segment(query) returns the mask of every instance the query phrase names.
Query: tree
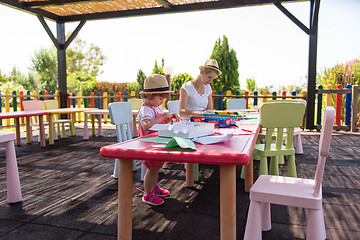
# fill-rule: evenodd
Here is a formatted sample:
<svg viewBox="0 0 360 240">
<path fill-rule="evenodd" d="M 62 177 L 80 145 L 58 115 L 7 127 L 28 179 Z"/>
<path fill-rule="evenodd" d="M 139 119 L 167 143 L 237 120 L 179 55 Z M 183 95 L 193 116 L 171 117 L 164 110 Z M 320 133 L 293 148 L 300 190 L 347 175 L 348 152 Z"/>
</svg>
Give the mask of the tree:
<svg viewBox="0 0 360 240">
<path fill-rule="evenodd" d="M 164 63 L 164 58 L 162 58 L 162 65 L 160 66 L 158 66 L 158 64 L 156 60 L 155 59 L 155 64 L 153 69 L 152 74 L 158 74 L 165 75 L 163 71 Z"/>
<path fill-rule="evenodd" d="M 223 35 L 223 40 L 221 43 L 220 37 L 216 42 L 212 52 L 211 59 L 216 59 L 218 63 L 220 69 L 223 73 L 218 78 L 213 81 L 212 85 L 212 89 L 216 92 L 220 90 L 224 92 L 228 90 L 236 91 L 240 89 L 239 79 L 238 66 L 238 61 L 236 56 L 236 52 L 232 49 L 230 50 L 227 37 Z"/>
<path fill-rule="evenodd" d="M 91 43 L 89 47 L 87 42 L 80 39 L 80 38 L 76 38 L 67 50 L 67 73 L 81 72 L 85 72 L 89 75 L 95 78 L 102 73 L 101 68 L 104 64 L 106 62 L 106 58 L 103 54 L 101 48 Z M 67 37 L 69 37 L 71 33 L 67 33 Z"/>
<path fill-rule="evenodd" d="M 139 68 L 136 80 L 138 84 L 139 90 L 139 91 L 143 91 L 144 90 L 143 85 L 144 85 L 144 81 L 146 78 L 146 76 L 144 72 L 140 69 Z"/>
<path fill-rule="evenodd" d="M 254 92 L 255 90 L 256 82 L 255 84 L 255 79 L 249 78 L 247 78 L 246 81 L 247 84 L 246 89 L 250 92 Z"/>
<path fill-rule="evenodd" d="M 180 90 L 180 89 L 184 83 L 189 81 L 193 80 L 193 77 L 186 73 L 184 73 L 182 74 L 174 75 L 171 79 L 171 86 L 172 90 L 176 91 Z"/>
<path fill-rule="evenodd" d="M 43 48 L 45 49 L 39 49 L 41 50 L 35 52 L 34 56 L 31 60 L 32 64 L 30 68 L 32 70 L 36 73 L 35 77 L 36 81 L 40 82 L 49 90 L 57 90 L 58 83 L 57 82 L 58 80 L 57 75 L 58 77 L 57 70 L 57 56 L 54 48 L 52 49 L 47 49 Z"/>
</svg>

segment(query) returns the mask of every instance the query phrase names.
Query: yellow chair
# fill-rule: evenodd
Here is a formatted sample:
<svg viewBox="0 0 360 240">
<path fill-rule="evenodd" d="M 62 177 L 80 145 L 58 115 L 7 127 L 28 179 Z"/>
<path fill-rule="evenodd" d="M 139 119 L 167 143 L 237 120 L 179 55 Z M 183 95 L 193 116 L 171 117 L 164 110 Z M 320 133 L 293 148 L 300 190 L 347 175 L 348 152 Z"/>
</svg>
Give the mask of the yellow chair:
<svg viewBox="0 0 360 240">
<path fill-rule="evenodd" d="M 139 110 L 144 101 L 143 99 L 128 99 L 128 102 L 132 103 L 131 104 L 132 110 Z"/>
<path fill-rule="evenodd" d="M 269 171 L 271 175 L 279 175 L 279 169 L 278 167 L 279 157 L 287 156 L 287 177 L 296 177 L 295 150 L 293 146 L 294 132 L 294 128 L 301 125 L 306 106 L 302 103 L 289 101 L 281 101 L 279 102 L 271 102 L 265 103 L 260 107 L 259 116 L 259 122 L 260 126 L 266 129 L 265 143 L 256 143 L 253 153 L 254 157 L 260 156 L 260 166 L 259 175 L 268 174 L 267 157 L 270 157 L 270 167 Z M 275 143 L 273 143 L 273 134 L 276 130 Z M 284 129 L 286 129 L 286 136 L 284 140 Z"/>
<path fill-rule="evenodd" d="M 57 135 L 60 135 L 62 139 L 63 138 L 66 138 L 65 125 L 66 124 L 68 123 L 70 128 L 69 132 L 70 136 L 74 136 L 75 134 L 75 127 L 73 121 L 70 119 L 60 119 L 55 113 L 54 118 L 55 118 L 53 122 L 57 125 Z M 57 100 L 46 100 L 45 99 L 44 104 L 46 110 L 50 110 L 59 109 Z M 60 125 L 62 126 L 61 131 L 60 133 Z"/>
</svg>

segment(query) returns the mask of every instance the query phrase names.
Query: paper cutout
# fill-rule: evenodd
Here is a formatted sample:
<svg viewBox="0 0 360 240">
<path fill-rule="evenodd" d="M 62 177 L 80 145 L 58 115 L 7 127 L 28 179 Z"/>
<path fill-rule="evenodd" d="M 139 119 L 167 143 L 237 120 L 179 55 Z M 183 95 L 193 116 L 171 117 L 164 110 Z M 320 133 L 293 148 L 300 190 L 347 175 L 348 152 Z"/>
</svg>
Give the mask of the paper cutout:
<svg viewBox="0 0 360 240">
<path fill-rule="evenodd" d="M 139 138 L 138 140 L 147 142 L 158 143 L 166 144 L 172 139 L 164 137 L 160 137 L 156 136 L 156 137 L 143 138 Z"/>
<path fill-rule="evenodd" d="M 207 136 L 195 138 L 194 137 L 193 141 L 199 143 L 204 144 L 204 145 L 217 143 L 224 142 L 228 141 L 233 135 L 234 134 L 227 134 L 223 135 L 217 135 Z"/>
<path fill-rule="evenodd" d="M 171 139 L 166 146 L 167 148 L 178 147 L 178 146 L 182 148 L 189 149 L 197 150 L 197 149 L 194 142 L 188 139 L 186 139 L 178 137 L 173 137 Z"/>
</svg>

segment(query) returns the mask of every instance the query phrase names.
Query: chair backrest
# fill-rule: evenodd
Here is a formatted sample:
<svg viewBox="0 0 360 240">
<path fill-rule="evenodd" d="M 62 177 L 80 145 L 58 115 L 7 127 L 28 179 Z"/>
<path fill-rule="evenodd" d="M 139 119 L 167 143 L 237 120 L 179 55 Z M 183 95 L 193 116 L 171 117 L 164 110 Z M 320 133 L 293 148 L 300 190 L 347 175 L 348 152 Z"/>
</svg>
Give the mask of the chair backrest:
<svg viewBox="0 0 360 240">
<path fill-rule="evenodd" d="M 117 134 L 117 138 L 118 142 L 121 142 L 126 141 L 132 139 L 131 125 L 132 119 L 132 107 L 130 102 L 113 102 L 115 103 L 110 103 L 108 106 L 110 118 L 112 124 L 116 125 Z"/>
<path fill-rule="evenodd" d="M 227 102 L 227 109 L 246 109 L 246 100 L 244 99 L 228 99 Z"/>
<path fill-rule="evenodd" d="M 34 111 L 43 110 L 44 108 L 44 102 L 41 100 L 29 100 L 27 101 L 23 101 L 23 105 L 24 111 Z M 34 117 L 34 121 L 31 117 L 30 120 L 32 122 L 38 123 L 37 122 L 37 117 Z"/>
<path fill-rule="evenodd" d="M 40 100 L 29 100 L 27 101 L 23 101 L 24 112 L 25 111 L 32 111 L 43 110 L 44 108 L 44 101 Z"/>
<path fill-rule="evenodd" d="M 56 100 L 45 100 L 44 103 L 45 109 L 48 110 L 53 109 L 57 109 L 59 108 L 58 101 Z"/>
<path fill-rule="evenodd" d="M 286 142 L 285 149 L 293 149 L 293 144 L 294 128 L 300 126 L 302 121 L 305 110 L 305 105 L 301 103 L 290 101 L 278 101 L 276 102 L 268 102 L 261 105 L 259 111 L 259 123 L 262 127 L 266 128 L 265 145 L 264 151 L 270 151 L 274 132 L 277 131 L 276 137 L 275 150 L 279 152 L 282 148 L 283 142 L 283 136 L 284 130 L 286 127 Z"/>
<path fill-rule="evenodd" d="M 167 110 L 168 108 L 169 113 L 174 113 L 179 114 L 179 100 L 171 100 L 173 101 L 168 101 L 167 106 Z"/>
<path fill-rule="evenodd" d="M 321 183 L 322 181 L 325 164 L 326 158 L 328 155 L 330 147 L 331 140 L 334 121 L 335 115 L 335 109 L 329 106 L 325 108 L 324 117 L 323 121 L 321 134 L 319 144 L 319 154 L 317 166 L 315 176 L 314 197 L 318 197 L 319 195 Z"/>
<path fill-rule="evenodd" d="M 143 99 L 128 99 L 128 102 L 130 102 L 133 110 L 139 110 L 144 101 Z"/>
</svg>

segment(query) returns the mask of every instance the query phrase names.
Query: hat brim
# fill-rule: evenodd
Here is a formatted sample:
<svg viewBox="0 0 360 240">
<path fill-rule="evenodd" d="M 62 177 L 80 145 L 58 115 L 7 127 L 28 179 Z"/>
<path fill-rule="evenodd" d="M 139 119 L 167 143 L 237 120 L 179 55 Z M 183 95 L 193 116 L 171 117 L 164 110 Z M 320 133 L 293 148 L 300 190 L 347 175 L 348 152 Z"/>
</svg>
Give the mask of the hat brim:
<svg viewBox="0 0 360 240">
<path fill-rule="evenodd" d="M 222 71 L 214 67 L 210 66 L 200 66 L 199 69 L 202 70 L 206 68 L 211 69 L 217 72 L 219 77 L 222 73 Z"/>
<path fill-rule="evenodd" d="M 169 93 L 173 93 L 176 91 L 165 91 L 151 92 L 146 92 L 142 91 L 138 94 L 160 94 Z"/>
</svg>

